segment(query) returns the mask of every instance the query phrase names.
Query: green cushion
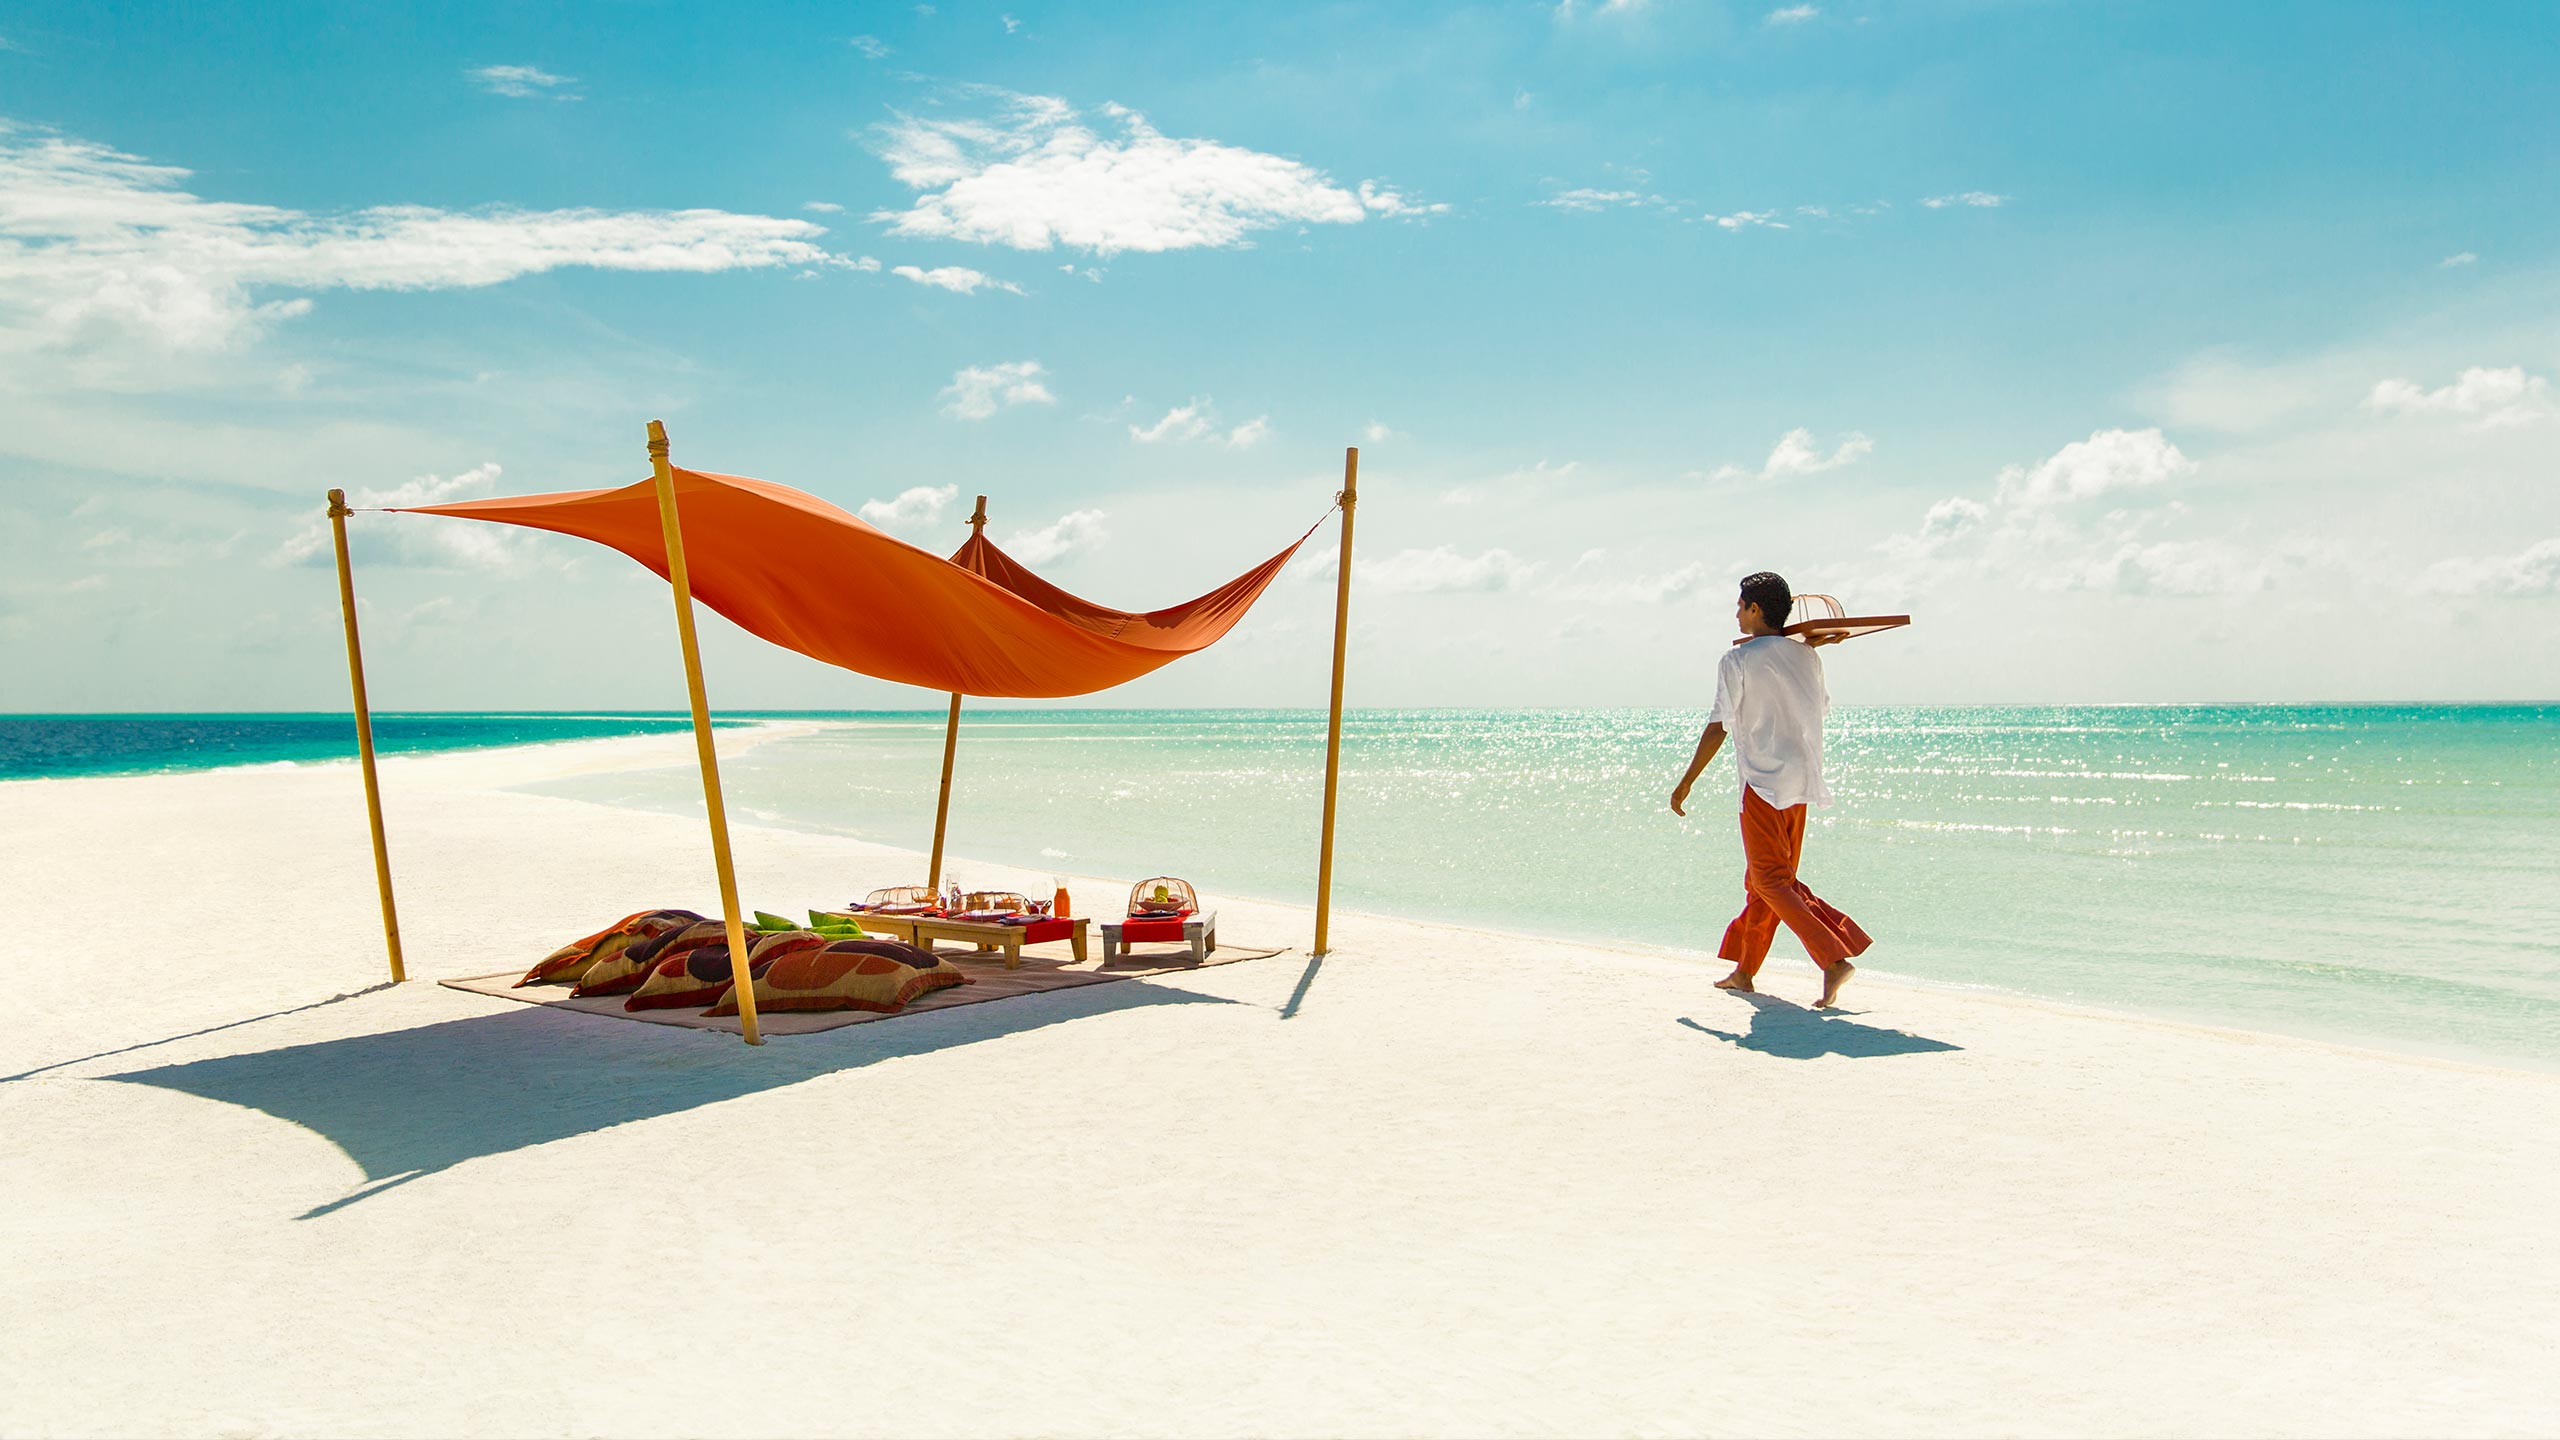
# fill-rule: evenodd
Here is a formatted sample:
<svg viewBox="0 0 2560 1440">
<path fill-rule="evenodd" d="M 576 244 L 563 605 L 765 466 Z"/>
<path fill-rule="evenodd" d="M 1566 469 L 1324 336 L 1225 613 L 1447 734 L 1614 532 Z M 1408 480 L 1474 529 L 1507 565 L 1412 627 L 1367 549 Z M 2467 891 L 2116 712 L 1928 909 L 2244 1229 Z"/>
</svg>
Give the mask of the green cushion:
<svg viewBox="0 0 2560 1440">
<path fill-rule="evenodd" d="M 786 931 L 802 928 L 794 922 L 768 912 L 757 910 L 753 912 L 753 928 L 762 931 Z"/>
<path fill-rule="evenodd" d="M 865 933 L 856 921 L 849 917 L 827 914 L 811 910 L 809 929 L 832 938 L 845 938 L 862 937 Z"/>
</svg>

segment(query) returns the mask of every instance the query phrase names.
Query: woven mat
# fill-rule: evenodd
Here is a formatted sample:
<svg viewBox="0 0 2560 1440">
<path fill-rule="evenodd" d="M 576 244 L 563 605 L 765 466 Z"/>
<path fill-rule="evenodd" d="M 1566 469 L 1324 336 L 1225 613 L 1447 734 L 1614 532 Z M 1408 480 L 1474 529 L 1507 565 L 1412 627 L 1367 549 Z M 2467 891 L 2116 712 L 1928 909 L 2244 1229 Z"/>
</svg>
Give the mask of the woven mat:
<svg viewBox="0 0 2560 1440">
<path fill-rule="evenodd" d="M 1288 947 L 1262 949 L 1221 946 L 1203 962 L 1194 963 L 1187 948 L 1158 947 L 1108 962 L 1047 955 L 1025 949 L 1018 969 L 1006 970 L 1000 952 L 939 951 L 942 958 L 968 973 L 972 983 L 938 990 L 915 1000 L 895 1014 L 856 1010 L 813 1012 L 767 1012 L 760 1015 L 760 1029 L 767 1035 L 803 1034 L 1028 994 L 1190 971 L 1287 953 Z M 521 970 L 439 982 L 448 988 L 525 1003 L 539 1004 L 635 1022 L 741 1033 L 738 1017 L 709 1017 L 700 1009 L 625 1010 L 623 996 L 572 998 L 567 985 L 540 985 L 513 989 Z"/>
</svg>

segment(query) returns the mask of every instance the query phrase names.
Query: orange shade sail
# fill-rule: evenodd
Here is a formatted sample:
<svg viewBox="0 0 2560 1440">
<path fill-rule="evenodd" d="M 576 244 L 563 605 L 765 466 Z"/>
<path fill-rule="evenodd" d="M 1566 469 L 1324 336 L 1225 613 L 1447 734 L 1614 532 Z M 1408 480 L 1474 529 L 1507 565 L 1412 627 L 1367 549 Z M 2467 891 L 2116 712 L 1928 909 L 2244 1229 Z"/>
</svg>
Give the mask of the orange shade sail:
<svg viewBox="0 0 2560 1440">
<path fill-rule="evenodd" d="M 1216 642 L 1238 623 L 1314 530 L 1245 574 L 1187 603 L 1145 613 L 1111 610 L 1054 587 L 977 534 L 949 560 L 902 541 L 805 492 L 767 481 L 675 468 L 673 474 L 691 586 L 696 599 L 752 634 L 831 665 L 901 683 L 974 696 L 1048 698 L 1087 694 L 1125 683 Z M 407 512 L 481 520 L 579 536 L 622 552 L 665 579 L 668 569 L 654 481 L 624 487 L 402 508 Z"/>
</svg>

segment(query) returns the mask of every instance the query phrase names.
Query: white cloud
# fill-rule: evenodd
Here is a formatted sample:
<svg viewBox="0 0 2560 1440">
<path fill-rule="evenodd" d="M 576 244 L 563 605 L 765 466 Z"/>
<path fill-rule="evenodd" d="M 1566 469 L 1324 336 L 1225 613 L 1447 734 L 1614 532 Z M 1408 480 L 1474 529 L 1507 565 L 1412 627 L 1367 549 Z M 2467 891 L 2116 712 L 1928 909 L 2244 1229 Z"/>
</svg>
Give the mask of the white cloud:
<svg viewBox="0 0 2560 1440">
<path fill-rule="evenodd" d="M 2515 366 L 2498 369 L 2475 367 L 2464 370 L 2452 384 L 2431 391 L 2406 379 L 2387 379 L 2376 384 L 2363 402 L 2363 408 L 2379 413 L 2452 415 L 2474 420 L 2480 428 L 2505 428 L 2534 423 L 2556 413 L 2549 381 Z"/>
<path fill-rule="evenodd" d="M 1538 206 L 1582 213 L 1595 213 L 1609 209 L 1645 206 L 1662 206 L 1668 203 L 1661 196 L 1638 190 L 1606 190 L 1594 188 L 1577 188 L 1562 191 L 1546 199 L 1530 203 Z"/>
<path fill-rule="evenodd" d="M 2155 427 L 2137 431 L 2118 429 L 2094 432 L 2088 440 L 2070 443 L 2032 468 L 2014 465 L 2003 468 L 1998 477 L 1998 496 L 2005 505 L 2030 510 L 2089 498 L 2115 491 L 2150 487 L 2194 471 L 2195 465 Z"/>
<path fill-rule="evenodd" d="M 851 37 L 848 43 L 867 60 L 879 61 L 894 53 L 891 47 L 873 35 L 864 34 Z"/>
<path fill-rule="evenodd" d="M 881 262 L 874 257 L 864 256 L 839 262 L 842 268 L 864 273 L 879 273 L 882 267 Z"/>
<path fill-rule="evenodd" d="M 841 213 L 844 208 L 841 204 L 823 201 L 811 201 L 804 204 L 802 208 L 807 211 L 815 213 L 830 214 Z"/>
<path fill-rule="evenodd" d="M 994 415 L 999 409 L 1022 404 L 1055 404 L 1055 397 L 1044 384 L 1045 369 L 1038 361 L 1018 361 L 986 366 L 966 367 L 955 373 L 952 384 L 939 393 L 945 414 L 958 418 L 981 421 Z"/>
<path fill-rule="evenodd" d="M 308 297 L 266 298 L 274 291 L 476 288 L 565 267 L 688 272 L 831 263 L 832 256 L 812 242 L 825 231 L 808 221 L 703 210 L 664 212 L 446 210 L 398 204 L 325 217 L 261 204 L 207 200 L 180 188 L 190 173 L 94 144 L 0 122 L 0 350 L 97 351 L 113 340 L 138 339 L 163 352 L 210 352 L 240 346 L 274 322 L 309 312 Z"/>
<path fill-rule="evenodd" d="M 1102 255 L 1241 246 L 1257 231 L 1285 225 L 1356 223 L 1371 216 L 1409 217 L 1446 208 L 1422 205 L 1371 181 L 1349 189 L 1299 161 L 1207 140 L 1168 138 L 1124 106 L 1106 105 L 1101 113 L 1120 131 L 1113 139 L 1096 132 L 1063 99 L 1012 95 L 1003 114 L 993 119 L 900 118 L 873 130 L 875 145 L 897 179 L 922 193 L 910 209 L 875 212 L 896 234 L 1046 250 L 1058 245 Z"/>
<path fill-rule="evenodd" d="M 1995 208 L 2002 206 L 2012 197 L 1983 191 L 1968 191 L 1924 198 L 1919 202 L 1924 208 L 1937 209 L 1956 207 Z"/>
<path fill-rule="evenodd" d="M 1599 4 L 1586 7 L 1582 0 L 1557 0 L 1550 13 L 1558 23 L 1569 23 L 1577 19 L 1587 8 L 1590 13 L 1603 17 L 1635 14 L 1649 8 L 1652 0 L 1602 0 Z"/>
<path fill-rule="evenodd" d="M 2254 553 L 2214 539 L 2120 544 L 2111 551 L 2066 564 L 2037 581 L 2039 588 L 2182 596 L 2231 596 L 2263 591 L 2272 583 L 2281 555 Z"/>
<path fill-rule="evenodd" d="M 1918 535 L 1922 541 L 1933 546 L 1946 543 L 1962 536 L 1981 524 L 1988 516 L 1988 507 L 1967 497 L 1957 496 L 1938 501 L 1926 512 Z"/>
<path fill-rule="evenodd" d="M 956 483 L 938 486 L 921 486 L 909 488 L 889 501 L 868 500 L 859 507 L 858 514 L 866 522 L 883 529 L 929 525 L 939 520 L 944 511 L 957 495 Z"/>
<path fill-rule="evenodd" d="M 1004 548 L 1023 563 L 1036 566 L 1058 559 L 1074 551 L 1095 548 L 1109 538 L 1105 525 L 1106 513 L 1100 510 L 1079 510 L 1064 515 L 1047 527 L 1015 533 L 1006 540 Z"/>
<path fill-rule="evenodd" d="M 1001 14 L 999 18 L 1007 35 L 1018 33 L 1022 23 L 1018 18 L 1010 14 Z"/>
<path fill-rule="evenodd" d="M 2560 537 L 2535 543 L 2515 555 L 2484 557 L 2461 557 L 2438 562 L 2419 574 L 2411 587 L 2416 593 L 2432 595 L 2494 595 L 2536 597 L 2560 595 Z"/>
<path fill-rule="evenodd" d="M 1709 578 L 1705 565 L 1693 562 L 1665 572 L 1624 574 L 1610 573 L 1607 550 L 1596 548 L 1584 551 L 1565 578 L 1550 589 L 1558 599 L 1604 605 L 1661 605 L 1683 600 L 1698 592 Z"/>
<path fill-rule="evenodd" d="M 1205 402 L 1196 400 L 1187 404 L 1173 408 L 1153 424 L 1142 428 L 1134 424 L 1128 427 L 1131 439 L 1145 444 L 1196 439 L 1209 432 L 1210 426 L 1205 414 Z"/>
<path fill-rule="evenodd" d="M 1004 291 L 1019 295 L 1026 293 L 1016 284 L 999 280 L 973 269 L 957 266 L 945 266 L 927 270 L 911 265 L 901 265 L 893 268 L 890 273 L 921 284 L 965 295 L 984 289 Z"/>
<path fill-rule="evenodd" d="M 1267 416 L 1258 416 L 1228 430 L 1222 429 L 1214 402 L 1206 398 L 1196 398 L 1183 405 L 1172 408 L 1150 426 L 1128 425 L 1131 440 L 1144 444 L 1174 443 L 1204 440 L 1236 449 L 1252 448 L 1268 437 L 1272 429 Z"/>
<path fill-rule="evenodd" d="M 1382 422 L 1372 418 L 1359 433 L 1364 443 L 1383 443 L 1393 440 L 1404 438 L 1401 434 Z"/>
<path fill-rule="evenodd" d="M 1874 442 L 1861 432 L 1849 432 L 1826 457 L 1809 429 L 1799 427 L 1783 434 L 1757 472 L 1732 465 L 1720 466 L 1709 478 L 1718 481 L 1751 479 L 1769 481 L 1819 473 L 1852 465 L 1874 451 Z"/>
<path fill-rule="evenodd" d="M 490 93 L 513 98 L 546 98 L 563 101 L 574 101 L 584 98 L 569 88 L 577 83 L 575 78 L 550 73 L 531 65 L 491 65 L 467 70 L 466 75 Z"/>
<path fill-rule="evenodd" d="M 2479 258 L 2474 252 L 2463 251 L 2446 257 L 2439 262 L 2439 268 L 2451 268 L 2476 264 Z"/>
<path fill-rule="evenodd" d="M 1726 215 L 1705 214 L 1701 218 L 1727 231 L 1738 231 L 1746 228 L 1761 227 L 1783 229 L 1792 228 L 1777 218 L 1777 211 L 1752 212 L 1748 211 L 1737 211 Z"/>
<path fill-rule="evenodd" d="M 1541 566 L 1534 562 L 1525 562 L 1506 549 L 1492 548 L 1471 556 L 1445 545 L 1427 549 L 1409 548 L 1383 560 L 1357 564 L 1354 577 L 1382 592 L 1409 594 L 1436 593 L 1490 593 L 1522 588 Z"/>
<path fill-rule="evenodd" d="M 500 568 L 526 555 L 526 532 L 515 528 L 444 517 L 382 516 L 349 519 L 350 551 L 368 564 L 424 568 Z M 351 489 L 349 506 L 361 510 L 443 504 L 489 493 L 503 469 L 492 461 L 450 477 L 426 474 L 386 489 Z M 291 566 L 334 565 L 334 541 L 326 512 L 309 517 L 270 555 L 268 564 Z"/>
<path fill-rule="evenodd" d="M 1788 26 L 1808 22 L 1818 17 L 1821 12 L 1816 6 L 1809 4 L 1798 4 L 1770 11 L 1764 18 L 1764 26 Z"/>
</svg>

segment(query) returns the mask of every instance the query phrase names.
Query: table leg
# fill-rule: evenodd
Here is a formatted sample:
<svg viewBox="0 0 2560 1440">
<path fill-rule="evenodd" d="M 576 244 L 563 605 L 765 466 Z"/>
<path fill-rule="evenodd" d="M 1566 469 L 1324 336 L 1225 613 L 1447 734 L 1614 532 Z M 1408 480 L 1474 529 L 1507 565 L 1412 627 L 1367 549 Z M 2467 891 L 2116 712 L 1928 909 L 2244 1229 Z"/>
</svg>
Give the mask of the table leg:
<svg viewBox="0 0 2560 1440">
<path fill-rule="evenodd" d="M 1007 938 L 1003 945 L 1006 969 L 1010 970 L 1020 968 L 1020 942 L 1018 938 Z"/>
<path fill-rule="evenodd" d="M 1080 963 L 1087 959 L 1087 938 L 1086 927 L 1078 926 L 1071 931 L 1070 937 L 1072 953 L 1075 960 Z"/>
</svg>

